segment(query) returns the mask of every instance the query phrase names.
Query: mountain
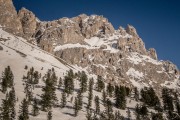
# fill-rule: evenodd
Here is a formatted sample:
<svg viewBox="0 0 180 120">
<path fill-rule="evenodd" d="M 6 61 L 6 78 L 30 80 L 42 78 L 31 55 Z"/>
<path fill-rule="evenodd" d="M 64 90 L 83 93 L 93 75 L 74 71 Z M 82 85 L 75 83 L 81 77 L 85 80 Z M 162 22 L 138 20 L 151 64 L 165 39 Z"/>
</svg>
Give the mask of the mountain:
<svg viewBox="0 0 180 120">
<path fill-rule="evenodd" d="M 160 98 L 161 94 L 161 90 L 165 87 L 178 91 L 179 87 L 180 73 L 176 65 L 169 61 L 158 60 L 158 56 L 154 48 L 146 49 L 145 44 L 138 34 L 135 28 L 131 25 L 127 25 L 127 28 L 120 27 L 117 31 L 108 20 L 102 16 L 94 15 L 88 16 L 84 14 L 71 18 L 63 18 L 52 21 L 40 21 L 34 14 L 34 13 L 24 8 L 17 12 L 16 11 L 11 0 L 0 0 L 0 51 L 1 55 L 0 60 L 0 71 L 2 72 L 8 65 L 11 67 L 14 74 L 15 84 L 15 89 L 19 100 L 17 105 L 17 111 L 20 103 L 24 97 L 23 90 L 23 82 L 22 77 L 27 74 L 27 70 L 23 68 L 26 66 L 33 67 L 43 75 L 50 69 L 53 67 L 58 77 L 64 77 L 68 70 L 72 69 L 74 72 L 85 71 L 89 78 L 93 77 L 94 79 L 98 78 L 95 76 L 101 76 L 107 87 L 107 84 L 126 86 L 131 89 L 138 88 L 139 91 L 145 87 L 151 87 L 156 90 L 156 93 Z M 72 107 L 73 109 L 73 104 L 69 102 L 68 104 L 69 108 L 62 109 L 59 115 L 58 107 L 53 109 L 53 113 L 54 119 L 58 119 L 60 116 L 64 119 L 85 119 L 86 109 L 84 106 L 79 116 L 74 118 L 71 114 L 73 114 Z M 121 114 L 127 118 L 126 111 L 130 108 L 135 108 L 137 103 L 142 104 L 129 97 L 128 95 L 127 100 L 133 102 L 128 102 L 126 110 L 121 110 Z M 46 119 L 46 113 L 41 111 L 40 115 L 37 117 L 31 117 L 31 119 Z M 40 88 L 36 88 L 33 92 L 37 98 L 42 92 Z M 101 93 L 93 90 L 94 94 L 101 98 Z M 87 104 L 88 93 L 84 93 L 85 103 Z M 71 97 L 75 98 L 76 92 L 68 97 L 69 101 Z M 135 117 L 134 110 L 131 110 L 133 120 Z M 57 96 L 61 96 L 61 91 L 57 90 Z M 79 89 L 78 81 L 75 84 L 75 88 Z M 5 98 L 5 94 L 0 94 L 1 98 Z M 44 85 L 43 81 L 40 81 L 40 86 Z M 116 110 L 118 108 L 112 108 Z M 150 110 L 154 111 L 150 107 Z M 103 109 L 105 108 L 101 105 Z M 60 97 L 58 97 L 59 101 Z"/>
</svg>

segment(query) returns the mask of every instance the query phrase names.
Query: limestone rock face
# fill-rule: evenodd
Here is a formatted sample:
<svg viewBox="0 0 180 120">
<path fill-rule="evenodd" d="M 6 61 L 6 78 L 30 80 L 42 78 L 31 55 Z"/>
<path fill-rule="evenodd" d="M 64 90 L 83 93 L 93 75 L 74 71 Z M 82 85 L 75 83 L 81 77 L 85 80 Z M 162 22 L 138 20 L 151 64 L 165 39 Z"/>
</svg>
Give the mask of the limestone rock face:
<svg viewBox="0 0 180 120">
<path fill-rule="evenodd" d="M 128 25 L 126 29 L 126 32 L 131 35 L 135 37 L 138 37 L 138 35 L 135 28 L 133 26 L 129 25 Z"/>
<path fill-rule="evenodd" d="M 5 30 L 9 32 L 17 35 L 21 35 L 22 33 L 22 26 L 20 21 L 17 15 L 17 13 L 14 6 L 13 5 L 12 0 L 0 0 L 0 24 L 3 28 Z"/>
<path fill-rule="evenodd" d="M 150 48 L 148 52 L 148 55 L 152 58 L 156 60 L 159 59 L 157 57 L 156 50 L 154 48 Z"/>
<path fill-rule="evenodd" d="M 36 20 L 36 18 L 34 14 L 30 11 L 24 8 L 23 8 L 18 12 L 18 16 L 22 24 L 23 29 L 23 33 L 26 38 L 31 38 L 33 34 L 34 34 L 36 29 L 36 23 L 37 25 Z"/>
</svg>

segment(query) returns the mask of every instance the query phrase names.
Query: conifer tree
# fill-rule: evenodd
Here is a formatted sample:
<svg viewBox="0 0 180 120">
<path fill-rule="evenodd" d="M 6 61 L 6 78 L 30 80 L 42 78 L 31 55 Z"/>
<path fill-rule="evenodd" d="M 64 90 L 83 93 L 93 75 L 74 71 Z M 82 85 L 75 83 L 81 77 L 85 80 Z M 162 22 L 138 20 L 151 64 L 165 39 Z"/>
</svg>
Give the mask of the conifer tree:
<svg viewBox="0 0 180 120">
<path fill-rule="evenodd" d="M 74 85 L 73 78 L 69 76 L 65 76 L 64 79 L 64 89 L 67 94 L 71 94 L 72 93 L 74 89 Z"/>
<path fill-rule="evenodd" d="M 83 70 L 80 77 L 80 88 L 82 92 L 86 92 L 87 90 L 87 81 L 88 79 L 86 74 Z"/>
<path fill-rule="evenodd" d="M 23 100 L 20 107 L 19 114 L 19 120 L 29 120 L 29 114 L 28 111 L 29 113 L 28 108 L 28 101 L 25 99 L 23 99 Z"/>
<path fill-rule="evenodd" d="M 102 79 L 102 76 L 97 75 L 99 76 L 97 78 L 96 89 L 99 93 L 100 92 L 105 88 L 105 85 Z"/>
<path fill-rule="evenodd" d="M 108 99 L 107 98 L 106 109 L 105 107 L 106 115 L 108 120 L 114 119 L 113 111 L 112 106 L 112 102 Z"/>
<path fill-rule="evenodd" d="M 117 111 L 115 112 L 115 116 L 114 120 L 124 120 L 124 119 L 123 115 L 122 117 L 119 111 Z"/>
<path fill-rule="evenodd" d="M 52 110 L 48 111 L 47 118 L 47 120 L 52 120 L 52 111 L 50 111 Z"/>
<path fill-rule="evenodd" d="M 63 109 L 66 105 L 67 101 L 66 98 L 67 100 L 66 96 L 66 93 L 63 89 L 61 100 L 61 106 Z"/>
<path fill-rule="evenodd" d="M 8 101 L 9 96 L 7 92 L 6 97 L 6 99 L 3 99 L 2 101 L 2 105 L 1 105 L 2 107 L 1 110 L 2 108 L 1 112 L 2 120 L 10 120 L 10 110 L 9 99 Z"/>
<path fill-rule="evenodd" d="M 106 106 L 107 96 L 105 90 L 103 90 L 102 95 L 102 101 L 104 106 Z"/>
<path fill-rule="evenodd" d="M 55 86 L 56 78 L 55 71 L 54 73 L 52 69 L 52 72 L 50 69 L 44 77 L 46 79 L 44 80 L 45 84 L 45 87 L 42 88 L 43 94 L 41 95 L 42 101 L 41 100 L 42 108 L 45 112 L 46 110 L 51 108 L 52 106 L 56 104 L 57 100 L 56 93 L 55 94 L 56 89 Z"/>
<path fill-rule="evenodd" d="M 78 93 L 77 97 L 78 101 L 78 110 L 81 110 L 82 108 L 83 102 L 83 98 L 81 90 L 79 90 Z"/>
<path fill-rule="evenodd" d="M 87 109 L 86 119 L 89 120 L 93 120 L 92 117 L 92 110 L 91 109 Z"/>
<path fill-rule="evenodd" d="M 139 92 L 136 86 L 134 89 L 134 97 L 137 102 L 139 99 Z"/>
<path fill-rule="evenodd" d="M 93 87 L 94 81 L 92 77 L 89 82 L 89 87 L 88 92 L 89 90 L 88 97 L 88 108 L 90 108 L 92 103 L 93 95 Z"/>
<path fill-rule="evenodd" d="M 115 91 L 115 105 L 116 107 L 121 109 L 125 109 L 126 105 L 126 96 L 125 87 L 123 86 L 119 86 L 121 87 L 116 86 Z"/>
<path fill-rule="evenodd" d="M 174 110 L 173 103 L 173 99 L 170 93 L 170 90 L 166 89 L 168 88 L 163 88 L 162 91 L 162 95 L 164 107 L 164 110 L 168 110 L 173 111 Z"/>
<path fill-rule="evenodd" d="M 95 102 L 95 110 L 96 114 L 99 114 L 100 112 L 100 108 L 99 97 L 97 96 L 96 95 L 94 100 Z"/>
<path fill-rule="evenodd" d="M 13 86 L 12 89 L 9 93 L 9 98 L 8 99 L 9 103 L 10 115 L 11 119 L 15 119 L 16 115 L 15 107 L 16 103 L 16 99 L 15 90 Z"/>
<path fill-rule="evenodd" d="M 62 78 L 60 77 L 59 79 L 58 88 L 62 87 L 63 82 L 62 84 Z"/>
<path fill-rule="evenodd" d="M 37 116 L 39 114 L 39 110 L 38 103 L 36 98 L 34 98 L 33 103 L 32 110 L 32 114 L 33 116 Z"/>
<path fill-rule="evenodd" d="M 74 116 L 76 117 L 78 114 L 79 109 L 78 106 L 78 102 L 77 98 L 75 98 L 74 107 Z"/>
<path fill-rule="evenodd" d="M 110 97 L 112 97 L 114 89 L 114 87 L 110 84 L 112 83 L 108 83 L 107 88 L 108 89 L 106 89 L 109 96 Z"/>
<path fill-rule="evenodd" d="M 32 100 L 33 98 L 32 90 L 32 87 L 26 80 L 25 85 L 24 92 L 26 96 L 26 100 L 28 101 L 29 104 Z"/>
</svg>

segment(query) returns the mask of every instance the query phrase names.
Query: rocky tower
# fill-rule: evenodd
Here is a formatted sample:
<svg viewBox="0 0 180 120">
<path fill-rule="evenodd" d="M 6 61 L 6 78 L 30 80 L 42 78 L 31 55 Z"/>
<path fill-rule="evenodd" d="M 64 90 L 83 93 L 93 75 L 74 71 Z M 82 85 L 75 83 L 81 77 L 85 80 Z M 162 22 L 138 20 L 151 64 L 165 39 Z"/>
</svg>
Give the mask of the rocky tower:
<svg viewBox="0 0 180 120">
<path fill-rule="evenodd" d="M 20 21 L 17 15 L 17 13 L 14 6 L 13 5 L 12 0 L 0 0 L 0 24 L 3 28 L 5 30 L 11 33 L 18 35 L 22 35 L 22 26 Z"/>
</svg>

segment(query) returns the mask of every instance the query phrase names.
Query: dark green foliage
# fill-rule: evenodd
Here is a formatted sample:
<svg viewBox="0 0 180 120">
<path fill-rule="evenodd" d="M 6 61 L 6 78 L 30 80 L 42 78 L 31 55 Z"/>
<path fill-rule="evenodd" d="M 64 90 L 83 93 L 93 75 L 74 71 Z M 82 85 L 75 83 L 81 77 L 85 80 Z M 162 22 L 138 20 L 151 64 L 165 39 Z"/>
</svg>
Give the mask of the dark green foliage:
<svg viewBox="0 0 180 120">
<path fill-rule="evenodd" d="M 68 74 L 64 77 L 64 89 L 67 94 L 72 94 L 72 93 L 74 89 L 74 84 L 73 77 L 74 75 L 72 70 L 70 70 L 69 72 L 68 70 Z"/>
<path fill-rule="evenodd" d="M 59 79 L 58 88 L 62 87 L 63 82 L 61 76 Z"/>
<path fill-rule="evenodd" d="M 9 99 L 8 101 L 9 96 L 10 95 L 6 94 L 6 99 L 3 99 L 2 102 L 2 106 L 1 104 L 2 108 L 1 113 L 2 120 L 10 120 L 10 110 Z"/>
<path fill-rule="evenodd" d="M 66 106 L 67 102 L 66 92 L 64 91 L 62 92 L 61 103 L 61 107 L 64 108 Z"/>
<path fill-rule="evenodd" d="M 89 90 L 88 97 L 88 108 L 90 108 L 92 103 L 93 95 L 93 87 L 94 81 L 92 77 L 89 82 L 89 87 L 88 92 Z"/>
<path fill-rule="evenodd" d="M 10 66 L 7 66 L 7 68 L 5 68 L 4 72 L 2 74 L 2 82 L 1 85 L 3 94 L 4 93 L 7 91 L 7 88 L 11 88 L 13 86 L 14 82 L 14 76 L 11 70 Z"/>
<path fill-rule="evenodd" d="M 28 68 L 28 66 L 26 64 L 24 69 L 27 70 Z"/>
<path fill-rule="evenodd" d="M 148 115 L 148 110 L 146 106 L 145 105 L 139 106 L 138 103 L 135 109 L 136 113 L 136 114 L 137 119 L 141 119 L 139 118 L 144 117 Z"/>
<path fill-rule="evenodd" d="M 25 99 L 23 99 L 23 100 L 20 107 L 19 114 L 19 120 L 29 120 L 29 114 L 28 111 L 29 113 L 28 108 L 28 101 Z"/>
<path fill-rule="evenodd" d="M 78 110 L 81 110 L 82 108 L 83 102 L 83 98 L 82 93 L 79 89 L 77 97 L 78 101 Z"/>
<path fill-rule="evenodd" d="M 16 103 L 16 99 L 15 90 L 13 86 L 12 89 L 9 93 L 9 98 L 8 99 L 9 103 L 10 115 L 11 119 L 15 119 L 16 115 L 15 107 Z"/>
<path fill-rule="evenodd" d="M 37 116 L 39 113 L 39 109 L 37 100 L 36 97 L 33 101 L 32 111 L 32 115 L 35 116 Z"/>
<path fill-rule="evenodd" d="M 113 113 L 113 109 L 112 106 L 113 108 L 112 103 L 109 99 L 107 99 L 105 111 L 107 117 L 105 117 L 109 120 L 113 120 L 114 116 Z"/>
<path fill-rule="evenodd" d="M 180 116 L 172 111 L 169 110 L 167 116 L 169 120 L 180 120 Z"/>
<path fill-rule="evenodd" d="M 108 83 L 107 87 L 106 91 L 107 89 L 107 95 L 108 93 L 109 97 L 112 97 L 113 96 L 114 86 L 111 85 L 111 83 Z"/>
<path fill-rule="evenodd" d="M 122 117 L 119 111 L 117 111 L 115 112 L 115 116 L 114 120 L 124 120 L 124 119 L 123 115 Z"/>
<path fill-rule="evenodd" d="M 97 78 L 96 89 L 99 93 L 100 92 L 105 88 L 105 85 L 102 79 L 102 76 L 97 75 L 99 76 Z"/>
<path fill-rule="evenodd" d="M 77 98 L 75 98 L 74 107 L 74 116 L 76 117 L 78 115 L 79 107 L 78 109 L 79 105 L 78 107 L 78 102 Z"/>
<path fill-rule="evenodd" d="M 142 102 L 143 102 L 149 106 L 152 107 L 159 106 L 160 104 L 159 99 L 156 94 L 153 88 L 151 87 L 149 88 L 145 88 L 141 90 L 141 92 L 142 100 L 141 98 Z"/>
<path fill-rule="evenodd" d="M 129 87 L 125 87 L 126 95 L 127 96 L 129 96 L 131 92 Z"/>
<path fill-rule="evenodd" d="M 162 91 L 162 95 L 164 107 L 164 111 L 165 110 L 173 111 L 174 110 L 173 103 L 173 98 L 172 98 L 170 90 L 166 88 L 163 88 Z"/>
<path fill-rule="evenodd" d="M 136 86 L 134 89 L 134 97 L 136 101 L 139 101 L 139 92 Z"/>
<path fill-rule="evenodd" d="M 105 90 L 103 90 L 102 95 L 102 101 L 104 106 L 106 106 L 107 96 Z"/>
<path fill-rule="evenodd" d="M 32 90 L 32 88 L 31 84 L 30 84 L 26 81 L 25 83 L 24 92 L 26 96 L 26 100 L 28 101 L 29 104 L 32 100 L 33 98 Z"/>
<path fill-rule="evenodd" d="M 52 111 L 50 111 L 52 110 L 48 111 L 47 118 L 47 120 L 52 120 Z"/>
<path fill-rule="evenodd" d="M 117 108 L 124 109 L 126 108 L 126 94 L 125 87 L 123 86 L 119 86 L 121 87 L 116 86 L 115 89 L 115 105 Z"/>
<path fill-rule="evenodd" d="M 86 119 L 89 120 L 93 120 L 92 117 L 92 110 L 88 109 L 87 110 Z"/>
<path fill-rule="evenodd" d="M 87 90 L 87 81 L 88 79 L 86 74 L 83 70 L 80 77 L 80 88 L 82 92 L 86 92 Z"/>
<path fill-rule="evenodd" d="M 162 113 L 152 113 L 152 120 L 164 120 Z"/>
<path fill-rule="evenodd" d="M 56 104 L 57 100 L 56 94 L 55 92 L 56 90 L 55 85 L 57 78 L 55 74 L 56 73 L 52 71 L 54 70 L 51 71 L 50 69 L 44 77 L 46 79 L 44 80 L 45 84 L 46 85 L 42 88 L 43 94 L 41 95 L 42 101 L 41 100 L 42 108 L 45 112 L 48 108 L 49 110 L 52 106 Z"/>
<path fill-rule="evenodd" d="M 94 100 L 95 104 L 95 110 L 96 114 L 99 114 L 100 112 L 100 108 L 99 97 L 97 96 L 96 95 Z"/>
</svg>

